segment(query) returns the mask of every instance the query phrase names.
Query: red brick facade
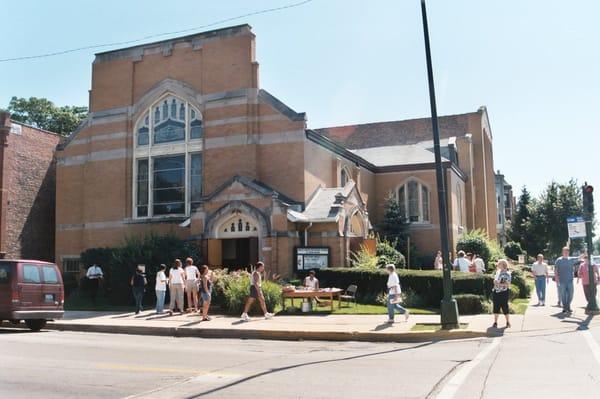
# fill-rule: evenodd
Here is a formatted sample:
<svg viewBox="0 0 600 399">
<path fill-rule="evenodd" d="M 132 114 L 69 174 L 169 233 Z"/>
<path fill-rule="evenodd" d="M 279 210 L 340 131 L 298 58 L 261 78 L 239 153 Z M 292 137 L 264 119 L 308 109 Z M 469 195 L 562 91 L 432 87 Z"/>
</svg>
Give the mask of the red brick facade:
<svg viewBox="0 0 600 399">
<path fill-rule="evenodd" d="M 0 182 L 2 195 L 1 199 L 0 230 L 0 251 L 5 253 L 7 258 L 15 258 L 36 259 L 54 261 L 55 221 L 55 176 L 56 172 L 54 154 L 60 139 L 59 135 L 11 121 L 8 113 L 1 113 L 0 118 L 0 173 L 2 177 Z"/>
<path fill-rule="evenodd" d="M 418 155 L 416 163 L 396 158 L 382 166 L 379 157 L 366 158 L 353 152 L 364 147 L 401 145 L 404 131 L 386 127 L 383 135 L 365 128 L 345 142 L 343 136 L 307 130 L 305 114 L 295 112 L 258 85 L 258 66 L 254 52 L 255 36 L 247 24 L 164 41 L 98 54 L 93 64 L 89 117 L 57 151 L 57 224 L 56 261 L 77 258 L 86 248 L 121 245 L 126 236 L 168 232 L 198 243 L 204 252 L 204 261 L 213 265 L 232 264 L 241 265 L 264 259 L 270 271 L 287 277 L 294 271 L 294 246 L 324 246 L 330 249 L 330 266 L 347 265 L 350 253 L 382 218 L 385 199 L 391 194 L 401 196 L 413 220 L 411 235 L 424 254 L 437 250 L 439 233 L 434 170 L 426 144 L 413 143 L 407 157 Z M 447 138 L 448 159 L 444 160 L 453 242 L 466 227 L 478 226 L 495 201 L 488 205 L 484 170 L 491 166 L 491 138 L 485 110 L 447 123 L 457 126 L 457 134 Z M 369 145 L 353 146 L 361 140 Z M 480 157 L 484 146 L 489 154 Z M 425 124 L 415 128 L 426 131 Z"/>
</svg>

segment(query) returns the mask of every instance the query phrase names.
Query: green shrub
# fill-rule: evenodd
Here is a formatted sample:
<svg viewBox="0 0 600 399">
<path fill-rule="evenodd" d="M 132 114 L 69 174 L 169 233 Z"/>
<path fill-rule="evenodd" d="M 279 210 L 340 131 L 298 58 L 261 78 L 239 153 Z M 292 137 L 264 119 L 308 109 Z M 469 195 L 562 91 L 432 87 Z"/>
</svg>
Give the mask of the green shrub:
<svg viewBox="0 0 600 399">
<path fill-rule="evenodd" d="M 523 251 L 520 244 L 516 242 L 512 241 L 506 243 L 503 249 L 507 257 L 513 260 L 517 260 L 519 255 L 523 254 Z"/>
<path fill-rule="evenodd" d="M 382 240 L 378 239 L 376 245 L 376 254 L 378 258 L 377 264 L 381 268 L 385 267 L 386 264 L 393 264 L 399 269 L 405 268 L 406 264 L 405 257 L 395 248 L 393 244 L 386 240 Z"/>
<path fill-rule="evenodd" d="M 329 268 L 318 271 L 318 276 L 321 287 L 338 287 L 344 289 L 353 284 L 358 285 L 357 298 L 360 303 L 376 303 L 378 296 L 385 291 L 388 276 L 384 269 L 368 270 L 352 268 Z M 443 296 L 443 285 L 442 272 L 437 270 L 398 270 L 402 291 L 411 290 L 422 299 L 424 306 L 438 307 Z M 489 275 L 470 273 L 453 273 L 454 294 L 473 294 L 489 297 L 493 286 L 493 277 Z"/>
<path fill-rule="evenodd" d="M 490 261 L 491 254 L 490 245 L 490 241 L 486 233 L 482 230 L 473 230 L 461 235 L 457 243 L 456 251 L 462 250 L 466 253 L 470 253 L 477 254 L 483 259 L 486 264 Z"/>
<path fill-rule="evenodd" d="M 456 300 L 458 308 L 460 314 L 469 315 L 473 314 L 490 313 L 490 305 L 488 301 L 485 296 L 470 294 L 460 294 L 458 295 L 454 295 L 454 299 Z"/>
<path fill-rule="evenodd" d="M 509 287 L 509 301 L 513 301 L 515 299 L 519 298 L 520 294 L 520 288 L 513 284 L 512 283 Z"/>
<path fill-rule="evenodd" d="M 531 291 L 531 286 L 527 282 L 524 272 L 519 269 L 513 269 L 511 272 L 511 279 L 512 283 L 511 285 L 517 287 L 519 291 L 518 298 L 526 298 L 530 297 Z"/>
<path fill-rule="evenodd" d="M 359 250 L 350 254 L 350 263 L 353 268 L 363 270 L 377 270 L 379 267 L 378 262 L 378 258 L 375 254 L 374 256 L 366 247 L 362 246 Z"/>
<path fill-rule="evenodd" d="M 213 272 L 213 279 L 214 285 L 213 298 L 222 308 L 226 312 L 232 314 L 240 314 L 243 310 L 244 305 L 250 291 L 250 275 L 246 272 L 236 272 L 228 273 L 226 269 Z M 263 281 L 262 285 L 262 289 L 268 311 L 273 312 L 276 306 L 281 300 L 281 287 L 277 284 L 271 281 Z M 256 314 L 260 314 L 260 307 L 257 302 L 253 307 L 251 311 Z"/>
</svg>

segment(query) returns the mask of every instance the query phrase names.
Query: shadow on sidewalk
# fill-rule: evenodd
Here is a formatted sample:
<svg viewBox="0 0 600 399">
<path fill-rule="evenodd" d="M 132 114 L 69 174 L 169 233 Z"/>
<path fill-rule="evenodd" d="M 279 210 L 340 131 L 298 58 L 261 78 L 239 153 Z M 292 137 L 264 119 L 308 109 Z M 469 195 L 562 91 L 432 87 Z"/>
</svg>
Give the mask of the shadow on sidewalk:
<svg viewBox="0 0 600 399">
<path fill-rule="evenodd" d="M 387 323 L 383 323 L 378 325 L 373 329 L 369 331 L 382 331 L 390 328 L 393 327 L 393 324 Z"/>
<path fill-rule="evenodd" d="M 193 399 L 203 397 L 232 387 L 267 375 L 307 366 L 330 363 L 340 362 L 388 354 L 401 352 L 409 350 L 422 348 L 436 343 L 436 341 L 432 341 L 405 348 L 401 348 L 383 351 L 352 356 L 340 358 L 315 361 L 301 363 L 270 369 L 266 371 L 260 372 L 233 382 L 201 392 L 197 394 L 186 397 L 185 399 Z"/>
</svg>

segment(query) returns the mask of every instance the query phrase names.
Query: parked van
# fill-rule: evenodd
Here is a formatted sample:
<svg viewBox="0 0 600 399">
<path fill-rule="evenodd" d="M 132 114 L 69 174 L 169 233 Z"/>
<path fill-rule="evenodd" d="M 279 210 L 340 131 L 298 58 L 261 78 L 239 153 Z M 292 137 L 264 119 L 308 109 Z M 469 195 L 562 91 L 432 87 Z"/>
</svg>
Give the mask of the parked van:
<svg viewBox="0 0 600 399">
<path fill-rule="evenodd" d="M 16 324 L 23 320 L 31 330 L 38 331 L 45 326 L 47 320 L 58 319 L 62 318 L 64 313 L 64 289 L 61 274 L 56 264 L 34 260 L 2 260 L 0 262 L 0 321 L 7 320 Z"/>
</svg>

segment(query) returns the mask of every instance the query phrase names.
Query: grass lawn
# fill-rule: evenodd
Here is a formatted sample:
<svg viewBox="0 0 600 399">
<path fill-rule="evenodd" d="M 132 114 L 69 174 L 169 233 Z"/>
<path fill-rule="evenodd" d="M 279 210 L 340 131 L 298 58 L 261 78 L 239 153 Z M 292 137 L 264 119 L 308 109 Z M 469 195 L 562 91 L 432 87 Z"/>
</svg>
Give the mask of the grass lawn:
<svg viewBox="0 0 600 399">
<path fill-rule="evenodd" d="M 276 313 L 282 315 L 308 315 L 323 314 L 346 315 L 350 314 L 361 315 L 383 315 L 387 314 L 387 308 L 382 305 L 358 304 L 352 304 L 348 305 L 344 303 L 341 308 L 338 308 L 337 300 L 336 302 L 335 300 L 333 313 L 330 306 L 322 307 L 319 306 L 310 313 L 302 313 L 299 307 L 301 303 L 301 299 L 296 299 L 294 303 L 297 307 L 291 307 L 291 301 L 288 297 L 286 300 L 286 310 L 283 312 L 279 304 L 276 309 Z M 428 315 L 439 314 L 438 309 L 424 308 L 408 308 L 411 314 Z"/>
<path fill-rule="evenodd" d="M 516 298 L 511 302 L 511 306 L 515 313 L 521 315 L 525 314 L 525 312 L 529 304 L 530 300 L 529 298 Z"/>
</svg>

